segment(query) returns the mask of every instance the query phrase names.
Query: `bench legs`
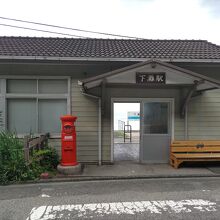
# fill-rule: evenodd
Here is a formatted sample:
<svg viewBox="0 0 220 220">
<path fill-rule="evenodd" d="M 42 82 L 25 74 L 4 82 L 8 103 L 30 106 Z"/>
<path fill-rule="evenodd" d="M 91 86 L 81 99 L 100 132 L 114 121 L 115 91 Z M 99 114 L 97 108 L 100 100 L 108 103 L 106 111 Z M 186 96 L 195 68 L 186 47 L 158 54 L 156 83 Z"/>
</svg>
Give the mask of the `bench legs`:
<svg viewBox="0 0 220 220">
<path fill-rule="evenodd" d="M 180 160 L 179 160 L 173 157 L 173 158 L 170 159 L 170 165 L 176 169 L 178 169 L 179 165 L 184 161 Z"/>
</svg>

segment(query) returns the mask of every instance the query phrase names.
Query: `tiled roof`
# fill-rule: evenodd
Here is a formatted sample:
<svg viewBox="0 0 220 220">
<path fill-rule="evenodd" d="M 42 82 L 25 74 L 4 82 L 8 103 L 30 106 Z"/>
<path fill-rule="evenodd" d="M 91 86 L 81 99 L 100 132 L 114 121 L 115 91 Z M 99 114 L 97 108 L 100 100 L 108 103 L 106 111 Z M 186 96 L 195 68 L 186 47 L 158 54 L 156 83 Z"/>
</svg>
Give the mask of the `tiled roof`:
<svg viewBox="0 0 220 220">
<path fill-rule="evenodd" d="M 115 39 L 88 39 L 66 38 L 52 38 L 30 37 L 0 37 L 0 58 L 9 56 L 20 57 L 58 57 L 81 58 L 134 58 L 139 59 L 147 58 L 170 59 L 220 59 L 220 46 L 211 43 L 203 40 L 137 40 Z"/>
</svg>

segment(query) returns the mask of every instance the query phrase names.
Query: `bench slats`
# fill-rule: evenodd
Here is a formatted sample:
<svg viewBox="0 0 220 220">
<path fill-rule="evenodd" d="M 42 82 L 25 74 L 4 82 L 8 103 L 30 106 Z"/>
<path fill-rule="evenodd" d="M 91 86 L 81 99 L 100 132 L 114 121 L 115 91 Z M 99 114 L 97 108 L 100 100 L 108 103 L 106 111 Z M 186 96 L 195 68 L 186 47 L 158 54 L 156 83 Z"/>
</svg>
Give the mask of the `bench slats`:
<svg viewBox="0 0 220 220">
<path fill-rule="evenodd" d="M 170 163 L 173 167 L 178 168 L 178 167 L 182 162 L 187 161 L 220 161 L 220 141 L 216 140 L 191 140 L 189 141 L 174 141 L 171 143 L 170 150 Z"/>
<path fill-rule="evenodd" d="M 220 158 L 220 153 L 209 154 L 205 153 L 191 153 L 187 154 L 181 153 L 177 153 L 179 154 L 175 154 L 173 155 L 177 158 L 182 158 L 180 159 L 187 158 Z"/>
<path fill-rule="evenodd" d="M 182 146 L 184 147 L 180 146 L 178 147 L 174 146 L 171 146 L 171 152 L 175 153 L 176 152 L 219 152 L 220 154 L 220 145 L 219 147 L 213 146 L 215 147 L 204 147 L 200 148 L 194 147 L 188 147 Z"/>
<path fill-rule="evenodd" d="M 194 144 L 172 144 L 173 147 L 194 147 L 198 145 L 203 145 L 205 147 L 212 147 L 217 146 L 215 147 L 220 147 L 220 144 L 213 144 L 213 145 L 209 143 L 210 144 L 198 143 L 198 142 Z"/>
<path fill-rule="evenodd" d="M 214 145 L 220 146 L 220 141 L 214 141 L 216 140 L 211 141 L 205 140 L 196 140 L 192 141 L 174 141 L 172 142 L 172 146 L 194 146 L 198 144 L 203 144 L 205 146 L 216 146 Z"/>
</svg>

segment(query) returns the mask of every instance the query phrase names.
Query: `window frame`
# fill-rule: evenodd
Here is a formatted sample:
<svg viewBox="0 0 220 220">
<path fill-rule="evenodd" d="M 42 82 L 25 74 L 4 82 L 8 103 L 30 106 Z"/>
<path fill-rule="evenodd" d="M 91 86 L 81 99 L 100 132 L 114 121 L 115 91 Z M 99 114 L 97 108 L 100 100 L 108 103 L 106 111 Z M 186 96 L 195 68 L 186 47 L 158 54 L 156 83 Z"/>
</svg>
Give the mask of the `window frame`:
<svg viewBox="0 0 220 220">
<path fill-rule="evenodd" d="M 1 90 L 1 97 L 4 97 L 4 104 L 5 106 L 3 107 L 5 111 L 4 118 L 5 116 L 5 130 L 9 129 L 8 128 L 8 121 L 7 100 L 10 99 L 36 99 L 37 107 L 37 113 L 36 111 L 37 117 L 36 116 L 37 126 L 37 133 L 34 133 L 34 135 L 38 135 L 43 134 L 39 132 L 39 124 L 38 103 L 40 99 L 59 100 L 66 100 L 67 104 L 67 114 L 71 114 L 71 77 L 69 76 L 2 76 L 0 77 L 1 85 L 4 85 L 3 86 Z M 20 80 L 24 79 L 25 80 L 32 79 L 37 81 L 37 92 L 33 94 L 22 93 L 16 94 L 18 93 L 7 93 L 7 80 Z M 39 93 L 39 80 L 45 80 L 43 79 L 48 80 L 67 80 L 67 93 L 60 94 L 52 93 L 44 93 L 46 94 Z M 50 137 L 53 138 L 60 138 L 62 134 L 54 133 L 50 133 Z M 18 137 L 22 137 L 27 134 L 20 134 L 19 132 Z"/>
<path fill-rule="evenodd" d="M 1 78 L 0 79 L 0 103 L 2 106 L 0 108 L 1 113 L 0 118 L 2 122 L 0 124 L 0 131 L 5 130 L 6 126 L 6 112 L 5 112 L 6 110 L 5 105 L 6 107 L 5 102 L 5 93 L 6 89 L 5 86 L 6 88 L 5 80 Z"/>
</svg>

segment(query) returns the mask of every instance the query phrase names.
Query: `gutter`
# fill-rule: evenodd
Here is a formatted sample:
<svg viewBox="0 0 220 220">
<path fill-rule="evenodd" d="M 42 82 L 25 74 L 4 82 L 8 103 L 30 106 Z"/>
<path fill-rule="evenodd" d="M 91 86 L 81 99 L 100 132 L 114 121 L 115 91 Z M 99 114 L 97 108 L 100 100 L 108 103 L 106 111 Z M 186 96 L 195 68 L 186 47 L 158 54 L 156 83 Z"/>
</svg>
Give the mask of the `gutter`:
<svg viewBox="0 0 220 220">
<path fill-rule="evenodd" d="M 18 60 L 30 60 L 41 61 L 39 60 L 46 61 L 129 61 L 138 62 L 150 60 L 152 59 L 152 57 L 138 58 L 117 58 L 111 57 L 107 58 L 97 57 L 61 57 L 43 56 L 0 56 L 0 60 L 11 60 L 9 61 Z M 172 58 L 154 58 L 163 62 L 186 62 L 205 63 L 220 63 L 220 59 L 190 59 Z"/>
<path fill-rule="evenodd" d="M 82 95 L 86 96 L 91 98 L 98 99 L 98 109 L 99 107 L 98 116 L 98 163 L 100 167 L 102 164 L 102 130 L 101 123 L 102 125 L 101 114 L 102 114 L 101 107 L 101 97 L 93 95 L 90 94 L 85 92 L 85 90 L 83 90 L 82 93 Z M 82 82 L 78 81 L 78 85 L 83 87 L 83 86 Z"/>
</svg>

